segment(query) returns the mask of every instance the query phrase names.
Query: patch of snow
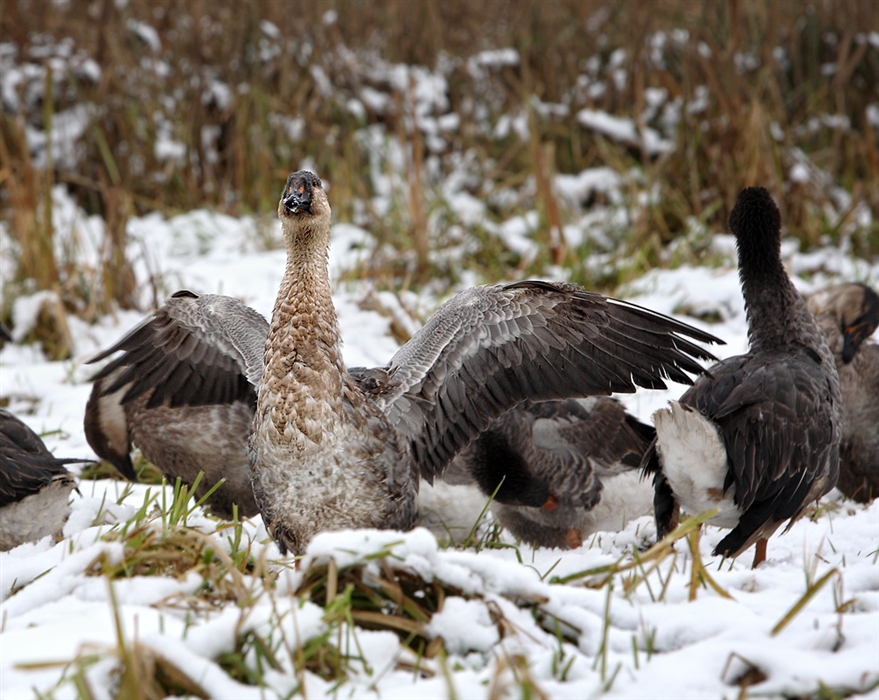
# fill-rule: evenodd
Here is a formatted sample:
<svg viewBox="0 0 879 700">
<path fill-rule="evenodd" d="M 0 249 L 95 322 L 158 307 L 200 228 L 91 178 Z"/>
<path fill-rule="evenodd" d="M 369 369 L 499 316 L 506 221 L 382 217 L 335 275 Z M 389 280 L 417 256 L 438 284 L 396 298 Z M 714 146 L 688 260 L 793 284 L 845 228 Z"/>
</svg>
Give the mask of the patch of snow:
<svg viewBox="0 0 879 700">
<path fill-rule="evenodd" d="M 127 28 L 149 47 L 149 49 L 155 53 L 161 52 L 161 41 L 158 32 L 151 26 L 133 18 L 129 18 L 126 24 Z"/>
<path fill-rule="evenodd" d="M 590 109 L 584 109 L 577 113 L 577 121 L 583 126 L 622 143 L 644 148 L 650 155 L 656 155 L 673 150 L 673 142 L 662 138 L 656 130 L 645 126 L 643 133 L 643 138 L 639 135 L 634 120 L 613 116 L 603 112 Z"/>
</svg>

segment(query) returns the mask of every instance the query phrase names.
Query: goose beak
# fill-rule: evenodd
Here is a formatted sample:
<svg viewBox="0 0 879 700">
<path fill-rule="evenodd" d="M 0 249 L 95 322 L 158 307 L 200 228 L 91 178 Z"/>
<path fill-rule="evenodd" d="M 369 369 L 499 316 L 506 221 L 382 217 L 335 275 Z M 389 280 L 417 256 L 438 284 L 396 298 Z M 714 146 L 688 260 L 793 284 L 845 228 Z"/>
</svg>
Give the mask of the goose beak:
<svg viewBox="0 0 879 700">
<path fill-rule="evenodd" d="M 314 174 L 307 171 L 297 171 L 289 176 L 283 192 L 281 201 L 285 212 L 288 216 L 301 213 L 312 214 L 312 206 L 316 187 L 320 187 L 321 183 Z"/>
<path fill-rule="evenodd" d="M 299 183 L 297 188 L 295 185 L 292 190 L 282 199 L 285 210 L 288 215 L 298 214 L 300 212 L 311 213 L 312 193 L 305 183 Z"/>
<path fill-rule="evenodd" d="M 553 511 L 557 508 L 558 504 L 558 499 L 554 495 L 550 494 L 545 503 L 543 504 L 542 509 L 549 511 Z"/>
<path fill-rule="evenodd" d="M 844 363 L 848 364 L 855 356 L 860 346 L 864 340 L 871 336 L 876 329 L 873 325 L 866 321 L 861 321 L 851 324 L 843 329 L 843 351 L 842 356 Z"/>
</svg>

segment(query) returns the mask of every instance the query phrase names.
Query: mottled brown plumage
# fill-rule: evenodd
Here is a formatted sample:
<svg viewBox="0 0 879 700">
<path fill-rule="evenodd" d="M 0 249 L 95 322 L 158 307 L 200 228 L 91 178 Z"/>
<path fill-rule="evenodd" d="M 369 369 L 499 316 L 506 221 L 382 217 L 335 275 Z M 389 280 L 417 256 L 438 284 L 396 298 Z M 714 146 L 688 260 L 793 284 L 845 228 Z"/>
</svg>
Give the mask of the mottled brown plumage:
<svg viewBox="0 0 879 700">
<path fill-rule="evenodd" d="M 692 358 L 709 355 L 681 336 L 712 342 L 715 338 L 665 317 L 564 284 L 529 282 L 468 290 L 444 305 L 384 368 L 355 371 L 355 380 L 343 364 L 327 272 L 327 254 L 330 237 L 330 207 L 319 180 L 312 173 L 298 172 L 288 178 L 278 210 L 285 236 L 287 264 L 266 343 L 265 364 L 250 443 L 255 495 L 266 522 L 282 549 L 302 553 L 309 540 L 320 531 L 352 527 L 409 528 L 415 521 L 419 475 L 431 478 L 503 413 L 526 399 L 539 400 L 634 390 L 635 385 L 664 387 L 664 376 L 689 382 L 688 373 L 702 369 Z"/>
</svg>

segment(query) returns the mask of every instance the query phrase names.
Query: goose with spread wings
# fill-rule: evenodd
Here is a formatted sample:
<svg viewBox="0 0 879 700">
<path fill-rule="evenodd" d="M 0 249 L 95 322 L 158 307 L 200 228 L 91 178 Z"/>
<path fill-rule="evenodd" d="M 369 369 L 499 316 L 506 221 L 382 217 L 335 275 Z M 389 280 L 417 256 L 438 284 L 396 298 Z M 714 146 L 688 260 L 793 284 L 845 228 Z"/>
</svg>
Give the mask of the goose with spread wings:
<svg viewBox="0 0 879 700">
<path fill-rule="evenodd" d="M 654 474 L 656 519 L 659 538 L 675 527 L 680 507 L 694 516 L 715 509 L 719 512 L 708 522 L 731 530 L 716 546 L 714 555 L 736 556 L 756 542 L 755 567 L 766 557 L 766 540 L 784 521 L 795 522 L 805 507 L 834 487 L 839 473 L 840 389 L 834 359 L 814 318 L 786 274 L 780 255 L 780 212 L 764 188 L 747 188 L 740 193 L 728 221 L 736 240 L 740 276 L 749 328 L 749 353 L 726 359 L 708 370 L 680 399 L 654 414 L 656 437 L 641 463 L 648 474 Z"/>
<path fill-rule="evenodd" d="M 256 404 L 248 440 L 248 459 L 255 501 L 281 551 L 301 555 L 314 535 L 322 531 L 364 527 L 408 530 L 417 520 L 416 498 L 420 477 L 431 480 L 500 416 L 525 400 L 539 401 L 634 391 L 636 387 L 665 388 L 668 379 L 689 384 L 712 354 L 694 342 L 722 342 L 706 332 L 640 307 L 586 291 L 573 284 L 532 281 L 471 288 L 452 298 L 396 353 L 387 366 L 351 374 L 343 363 L 339 329 L 326 265 L 331 229 L 331 208 L 319 178 L 301 170 L 289 176 L 278 207 L 287 253 L 286 267 L 259 362 L 254 361 L 253 347 L 239 338 L 222 340 L 238 371 L 256 390 Z M 217 400 L 216 378 L 229 369 L 221 363 L 200 369 L 200 358 L 228 329 L 214 317 L 211 328 L 198 330 L 177 319 L 156 334 L 151 319 L 118 346 L 126 352 L 115 367 L 129 366 L 104 392 L 123 392 L 121 404 L 133 394 L 150 392 L 153 405 L 190 405 L 204 405 Z M 205 298 L 184 295 L 170 301 L 198 305 Z"/>
<path fill-rule="evenodd" d="M 837 487 L 849 498 L 866 503 L 879 495 L 879 345 L 867 342 L 879 325 L 879 295 L 866 284 L 848 283 L 833 286 L 809 296 L 808 302 L 835 358 L 839 376 L 842 400 L 841 409 L 840 474 Z"/>
<path fill-rule="evenodd" d="M 69 502 L 70 492 L 77 487 L 75 479 L 65 466 L 69 464 L 89 462 L 89 460 L 55 457 L 36 433 L 20 419 L 5 409 L 0 409 L 0 551 L 5 551 L 24 543 L 38 540 L 50 535 L 59 538 L 70 511 Z"/>
</svg>

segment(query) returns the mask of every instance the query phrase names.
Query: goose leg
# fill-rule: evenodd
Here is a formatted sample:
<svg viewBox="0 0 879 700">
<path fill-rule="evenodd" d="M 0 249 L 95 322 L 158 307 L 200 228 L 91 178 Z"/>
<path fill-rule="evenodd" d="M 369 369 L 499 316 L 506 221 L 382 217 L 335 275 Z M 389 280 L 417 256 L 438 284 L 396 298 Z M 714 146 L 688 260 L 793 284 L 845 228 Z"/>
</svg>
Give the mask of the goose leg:
<svg viewBox="0 0 879 700">
<path fill-rule="evenodd" d="M 752 569 L 756 569 L 762 562 L 766 560 L 767 544 L 767 538 L 759 538 L 756 543 L 755 548 L 755 555 L 752 566 Z"/>
</svg>

